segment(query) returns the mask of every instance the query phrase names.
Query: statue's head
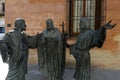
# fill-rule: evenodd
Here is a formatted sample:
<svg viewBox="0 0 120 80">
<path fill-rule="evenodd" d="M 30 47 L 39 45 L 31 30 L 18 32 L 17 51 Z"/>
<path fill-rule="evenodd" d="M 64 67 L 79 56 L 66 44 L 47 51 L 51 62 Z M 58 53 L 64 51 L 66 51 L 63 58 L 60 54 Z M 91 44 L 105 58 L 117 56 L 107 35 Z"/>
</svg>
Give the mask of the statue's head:
<svg viewBox="0 0 120 80">
<path fill-rule="evenodd" d="M 47 19 L 46 21 L 47 29 L 49 30 L 54 29 L 54 24 L 52 19 Z"/>
<path fill-rule="evenodd" d="M 79 27 L 80 25 L 80 30 L 86 30 L 90 29 L 90 20 L 86 17 L 81 17 L 80 20 Z"/>
<path fill-rule="evenodd" d="M 25 20 L 20 18 L 18 19 L 16 19 L 15 24 L 15 29 L 27 30 L 26 29 L 26 27 Z"/>
</svg>

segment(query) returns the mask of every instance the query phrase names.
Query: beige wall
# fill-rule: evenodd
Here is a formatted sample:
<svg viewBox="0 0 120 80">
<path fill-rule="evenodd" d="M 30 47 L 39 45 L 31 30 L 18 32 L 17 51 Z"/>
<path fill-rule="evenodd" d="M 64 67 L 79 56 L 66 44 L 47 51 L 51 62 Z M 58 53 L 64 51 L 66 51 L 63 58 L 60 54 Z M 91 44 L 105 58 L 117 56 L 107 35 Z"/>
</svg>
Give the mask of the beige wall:
<svg viewBox="0 0 120 80">
<path fill-rule="evenodd" d="M 98 67 L 105 68 L 116 69 L 120 69 L 120 1 L 118 0 L 106 0 L 106 22 L 110 20 L 111 18 L 112 20 L 112 24 L 117 23 L 116 27 L 111 30 L 109 30 L 107 31 L 107 35 L 105 43 L 102 49 L 98 49 L 98 48 L 91 50 L 91 56 L 92 64 L 97 66 Z"/>
<path fill-rule="evenodd" d="M 61 27 L 60 25 L 62 22 L 63 20 L 66 24 L 66 0 L 15 0 L 9 1 L 11 0 L 6 0 L 6 10 L 5 14 L 6 22 L 6 27 L 8 23 L 9 24 L 12 24 L 12 27 L 10 28 L 5 29 L 8 31 L 9 29 L 13 29 L 15 19 L 18 18 L 24 18 L 26 20 L 27 28 L 27 33 L 32 34 L 37 34 L 35 33 L 40 32 L 46 27 L 45 23 L 45 20 L 48 18 L 52 18 L 56 27 L 58 27 L 61 31 Z"/>
<path fill-rule="evenodd" d="M 56 26 L 60 28 L 58 29 L 61 29 L 60 24 L 62 21 L 66 22 L 66 0 L 11 0 L 6 0 L 6 10 L 5 14 L 6 24 L 12 24 L 12 27 L 5 29 L 8 31 L 9 29 L 13 29 L 13 26 L 14 22 L 16 18 L 21 17 L 25 19 L 28 27 L 27 29 L 27 33 L 31 34 L 35 34 L 38 32 L 42 31 L 45 27 L 45 20 L 48 18 L 52 18 L 54 21 Z M 118 0 L 106 0 L 106 22 L 110 20 L 111 19 L 113 20 L 112 23 L 117 23 L 116 27 L 114 29 L 110 30 L 107 31 L 107 35 L 106 40 L 104 45 L 102 49 L 95 48 L 90 51 L 91 53 L 91 61 L 92 65 L 97 67 L 111 69 L 120 69 L 120 33 L 120 1 Z M 68 53 L 67 54 L 67 63 L 68 65 L 73 64 L 71 65 L 75 64 L 75 62 L 72 56 Z M 38 59 L 33 57 L 38 57 L 37 56 L 37 53 L 36 56 L 34 54 L 34 49 L 33 51 L 33 55 L 31 56 L 30 57 L 31 61 L 35 62 L 33 60 L 33 58 Z M 37 63 L 37 60 L 36 61 Z"/>
</svg>

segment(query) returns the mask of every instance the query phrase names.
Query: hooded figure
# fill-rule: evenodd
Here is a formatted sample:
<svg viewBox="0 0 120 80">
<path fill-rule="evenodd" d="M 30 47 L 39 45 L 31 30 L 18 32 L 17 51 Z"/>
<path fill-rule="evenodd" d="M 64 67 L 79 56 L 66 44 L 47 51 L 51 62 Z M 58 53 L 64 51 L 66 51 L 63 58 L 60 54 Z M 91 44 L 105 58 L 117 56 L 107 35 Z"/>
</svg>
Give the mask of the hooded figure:
<svg viewBox="0 0 120 80">
<path fill-rule="evenodd" d="M 80 20 L 80 33 L 76 42 L 76 43 L 70 46 L 70 53 L 73 54 L 73 55 L 76 60 L 76 68 L 75 72 L 74 77 L 76 80 L 90 80 L 90 65 L 91 67 L 90 62 L 90 55 L 89 50 L 90 52 L 91 48 L 97 47 L 101 48 L 105 40 L 106 34 L 106 29 L 111 29 L 117 24 L 113 25 L 110 25 L 111 20 L 110 22 L 109 22 L 105 25 L 97 30 L 94 30 L 90 29 L 89 20 L 88 18 L 82 17 Z"/>
<path fill-rule="evenodd" d="M 23 31 L 27 30 L 26 29 L 26 25 L 24 20 L 22 19 L 17 19 L 15 22 L 15 26 L 14 30 L 11 31 L 7 33 L 6 34 L 3 39 L 2 42 L 2 48 L 6 48 L 5 49 L 1 49 L 1 52 L 3 60 L 5 63 L 8 59 L 9 70 L 7 75 L 6 80 L 25 80 L 25 74 L 27 73 L 27 69 L 28 53 L 28 49 L 31 48 L 29 47 L 34 48 L 36 44 L 35 43 L 37 39 L 37 37 L 36 36 L 32 37 L 26 35 Z"/>
</svg>

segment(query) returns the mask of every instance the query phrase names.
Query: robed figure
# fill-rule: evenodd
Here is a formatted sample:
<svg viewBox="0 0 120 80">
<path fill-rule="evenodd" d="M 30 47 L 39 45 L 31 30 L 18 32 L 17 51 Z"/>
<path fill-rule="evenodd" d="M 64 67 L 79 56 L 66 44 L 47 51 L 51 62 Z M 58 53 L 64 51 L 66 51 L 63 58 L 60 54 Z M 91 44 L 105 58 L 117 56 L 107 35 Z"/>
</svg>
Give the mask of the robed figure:
<svg viewBox="0 0 120 80">
<path fill-rule="evenodd" d="M 111 21 L 106 24 L 98 29 L 99 30 L 94 30 L 90 29 L 89 20 L 88 18 L 82 17 L 80 20 L 80 33 L 76 42 L 74 45 L 71 45 L 70 50 L 76 60 L 76 68 L 75 72 L 74 77 L 76 80 L 90 80 L 90 65 L 91 67 L 90 60 L 90 55 L 89 51 L 93 48 L 96 47 L 101 48 L 105 40 L 106 36 L 106 29 L 111 29 L 116 25 L 111 25 L 110 23 Z"/>
<path fill-rule="evenodd" d="M 8 62 L 9 68 L 8 74 L 7 75 L 6 80 L 25 80 L 25 74 L 27 73 L 27 69 L 28 55 L 28 49 L 30 48 L 34 48 L 36 44 L 35 45 L 37 38 L 37 36 L 29 37 L 31 36 L 26 35 L 23 31 L 27 30 L 26 29 L 26 25 L 24 20 L 22 19 L 17 19 L 15 22 L 15 26 L 14 30 L 10 31 L 11 32 L 6 33 L 2 41 L 1 52 L 2 57 L 3 61 L 4 62 Z"/>
<path fill-rule="evenodd" d="M 62 56 L 63 56 L 62 52 L 63 54 L 62 43 L 62 37 L 60 31 L 56 28 L 54 26 L 53 20 L 51 19 L 47 19 L 46 21 L 46 25 L 47 25 L 46 29 L 40 34 L 38 39 L 41 41 L 39 42 L 38 40 L 39 49 L 38 48 L 39 54 L 38 53 L 40 60 L 43 60 L 38 62 L 40 63 L 38 64 L 42 64 L 40 66 L 42 70 L 47 76 L 48 80 L 62 80 L 62 65 L 63 67 L 62 63 L 63 64 L 62 60 L 63 62 Z M 45 73 L 45 67 L 47 71 L 46 72 L 48 73 Z"/>
<path fill-rule="evenodd" d="M 45 43 L 45 39 L 43 33 L 38 33 L 37 37 L 38 35 L 37 41 L 37 45 L 38 59 L 39 70 L 46 78 L 48 75 L 48 73 L 46 63 L 46 52 Z"/>
</svg>

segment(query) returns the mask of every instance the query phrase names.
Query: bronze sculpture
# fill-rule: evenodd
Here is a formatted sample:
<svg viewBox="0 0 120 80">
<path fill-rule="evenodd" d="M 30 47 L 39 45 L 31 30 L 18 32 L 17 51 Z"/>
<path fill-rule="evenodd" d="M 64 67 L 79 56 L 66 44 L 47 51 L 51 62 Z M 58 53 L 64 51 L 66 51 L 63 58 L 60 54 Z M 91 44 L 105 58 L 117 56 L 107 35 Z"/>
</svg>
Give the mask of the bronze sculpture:
<svg viewBox="0 0 120 80">
<path fill-rule="evenodd" d="M 62 80 L 62 70 L 63 72 L 62 67 L 62 63 L 63 65 L 62 61 L 64 60 L 62 58 L 63 54 L 62 56 L 63 51 L 62 46 L 62 36 L 60 32 L 57 28 L 54 27 L 54 24 L 52 19 L 47 19 L 46 22 L 47 27 L 46 28 L 40 35 L 41 35 L 42 35 L 42 41 L 43 40 L 42 44 L 43 44 L 45 45 L 40 48 L 44 49 L 42 54 L 44 53 L 46 54 L 41 56 L 44 56 L 43 60 L 42 58 L 43 62 L 39 62 L 43 65 L 44 68 L 46 65 L 47 72 L 47 76 L 48 80 Z M 41 43 L 41 42 L 38 41 L 38 45 L 40 43 L 41 46 Z M 39 51 L 40 52 L 39 54 L 39 56 L 41 52 Z M 41 36 L 38 36 L 40 37 L 41 37 Z M 41 38 L 40 39 L 41 41 Z"/>
<path fill-rule="evenodd" d="M 39 70 L 46 78 L 48 75 L 46 63 L 46 57 L 45 44 L 45 39 L 43 35 L 43 33 L 39 33 L 38 36 L 37 41 L 37 45 L 38 59 Z"/>
<path fill-rule="evenodd" d="M 15 26 L 14 30 L 11 31 L 7 33 L 6 34 L 3 39 L 2 42 L 3 46 L 2 44 L 2 48 L 1 51 L 3 60 L 5 63 L 8 59 L 9 70 L 7 75 L 6 80 L 25 80 L 25 74 L 27 73 L 27 69 L 28 53 L 28 49 L 30 48 L 34 48 L 36 45 L 37 36 L 31 37 L 27 35 L 22 31 L 25 31 L 26 29 L 26 25 L 24 19 L 17 19 L 15 22 Z"/>
<path fill-rule="evenodd" d="M 91 30 L 89 27 L 89 20 L 86 18 L 81 18 L 80 23 L 80 30 L 81 30 L 78 38 L 75 44 L 71 45 L 69 45 L 68 46 L 66 37 L 67 35 L 63 29 L 63 34 L 62 35 L 58 29 L 54 27 L 54 24 L 52 19 L 47 19 L 46 22 L 47 27 L 46 28 L 43 32 L 34 36 L 30 36 L 26 35 L 23 31 L 26 29 L 26 25 L 24 20 L 22 19 L 17 19 L 15 22 L 15 26 L 14 30 L 7 33 L 6 34 L 1 42 L 2 44 L 0 47 L 1 49 L 3 62 L 7 62 L 8 60 L 9 66 L 9 70 L 6 80 L 25 80 L 25 75 L 27 72 L 27 67 L 28 53 L 28 49 L 31 48 L 36 48 L 37 46 L 38 54 L 38 61 L 40 68 L 40 69 L 48 78 L 48 80 L 63 80 L 62 77 L 65 67 L 65 48 L 70 46 L 70 53 L 75 57 L 76 61 L 76 70 L 74 76 L 75 79 L 78 80 L 90 80 L 90 55 L 89 50 L 92 48 L 97 47 L 101 48 L 105 40 L 106 34 L 106 29 L 111 29 L 117 24 L 113 25 L 110 25 L 111 21 L 106 24 L 97 30 Z M 63 27 L 65 26 L 63 25 L 62 25 Z"/>
<path fill-rule="evenodd" d="M 110 23 L 112 22 L 110 21 L 106 24 L 97 30 L 91 30 L 89 24 L 89 19 L 84 17 L 83 16 L 80 20 L 80 30 L 81 30 L 77 40 L 75 44 L 71 45 L 70 46 L 70 53 L 73 54 L 73 55 L 76 60 L 76 70 L 74 76 L 75 79 L 78 80 L 90 80 L 90 55 L 89 50 L 95 47 L 101 48 L 105 40 L 106 36 L 106 31 L 107 29 L 111 29 L 117 24 L 111 25 Z"/>
<path fill-rule="evenodd" d="M 64 23 L 63 21 L 61 25 L 62 27 L 62 45 L 63 49 L 62 52 L 63 50 L 62 59 L 62 75 L 64 75 L 65 68 L 66 60 L 66 48 L 70 47 L 69 46 L 67 43 L 67 39 L 68 35 L 65 31 L 64 28 Z"/>
</svg>

